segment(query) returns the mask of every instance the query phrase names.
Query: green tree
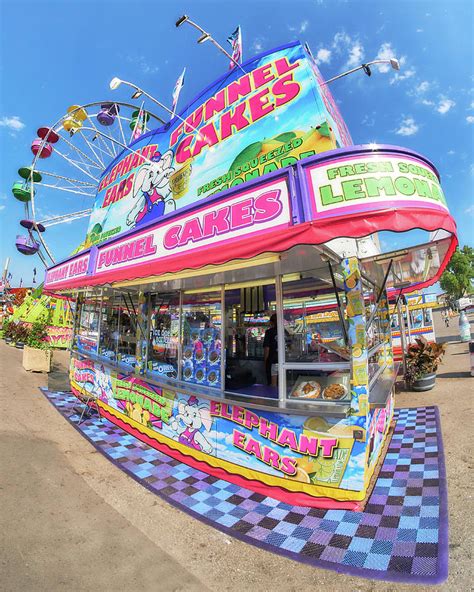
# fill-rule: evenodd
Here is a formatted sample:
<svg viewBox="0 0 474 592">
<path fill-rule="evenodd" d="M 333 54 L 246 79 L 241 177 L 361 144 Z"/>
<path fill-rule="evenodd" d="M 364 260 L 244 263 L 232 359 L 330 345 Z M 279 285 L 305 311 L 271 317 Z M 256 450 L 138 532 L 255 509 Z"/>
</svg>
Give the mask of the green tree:
<svg viewBox="0 0 474 592">
<path fill-rule="evenodd" d="M 472 281 L 474 278 L 474 249 L 466 245 L 461 249 L 457 248 L 445 270 L 441 277 L 440 282 L 441 288 L 454 300 L 461 298 L 472 291 Z"/>
</svg>

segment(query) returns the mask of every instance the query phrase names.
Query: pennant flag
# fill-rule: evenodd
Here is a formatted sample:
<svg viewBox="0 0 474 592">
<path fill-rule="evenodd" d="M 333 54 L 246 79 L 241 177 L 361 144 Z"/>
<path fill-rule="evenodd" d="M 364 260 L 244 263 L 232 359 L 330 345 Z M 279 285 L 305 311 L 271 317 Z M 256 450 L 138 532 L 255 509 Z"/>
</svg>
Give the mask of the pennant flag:
<svg viewBox="0 0 474 592">
<path fill-rule="evenodd" d="M 175 115 L 176 108 L 181 90 L 183 88 L 184 84 L 184 80 L 186 69 L 187 68 L 184 68 L 181 74 L 178 78 L 175 85 L 172 95 L 172 109 L 171 109 L 173 113 L 172 117 L 176 116 Z"/>
<path fill-rule="evenodd" d="M 235 67 L 236 63 L 242 63 L 242 40 L 240 24 L 228 38 L 227 41 L 231 44 L 232 48 L 232 57 L 233 61 L 230 62 L 229 70 Z"/>
<path fill-rule="evenodd" d="M 133 141 L 140 137 L 145 130 L 145 113 L 142 106 L 141 106 L 138 116 L 137 116 L 135 125 L 133 131 L 131 140 Z"/>
</svg>

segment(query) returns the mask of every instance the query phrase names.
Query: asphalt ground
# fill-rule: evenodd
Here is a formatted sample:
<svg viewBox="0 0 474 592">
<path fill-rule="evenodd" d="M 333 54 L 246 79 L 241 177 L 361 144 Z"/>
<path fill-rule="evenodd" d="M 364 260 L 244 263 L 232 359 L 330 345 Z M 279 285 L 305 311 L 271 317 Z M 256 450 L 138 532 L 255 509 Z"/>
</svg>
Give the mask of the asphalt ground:
<svg viewBox="0 0 474 592">
<path fill-rule="evenodd" d="M 448 353 L 439 369 L 435 388 L 427 393 L 400 392 L 395 401 L 398 407 L 437 405 L 440 409 L 448 477 L 450 532 L 450 576 L 441 586 L 401 585 L 365 580 L 307 566 L 232 539 L 171 506 L 138 484 L 101 455 L 61 416 L 37 389 L 48 384 L 47 375 L 25 372 L 21 365 L 22 352 L 0 341 L 0 400 L 3 411 L 0 426 L 0 589 L 5 592 L 154 591 L 166 592 L 191 591 L 306 591 L 320 589 L 330 592 L 429 590 L 458 591 L 472 590 L 473 512 L 472 462 L 473 404 L 474 381 L 470 376 L 468 345 L 459 341 L 456 317 L 448 328 L 436 314 L 437 335 L 447 343 Z M 66 352 L 56 352 L 54 362 L 57 369 L 66 366 Z M 59 385 L 58 374 L 52 374 L 49 385 Z"/>
</svg>

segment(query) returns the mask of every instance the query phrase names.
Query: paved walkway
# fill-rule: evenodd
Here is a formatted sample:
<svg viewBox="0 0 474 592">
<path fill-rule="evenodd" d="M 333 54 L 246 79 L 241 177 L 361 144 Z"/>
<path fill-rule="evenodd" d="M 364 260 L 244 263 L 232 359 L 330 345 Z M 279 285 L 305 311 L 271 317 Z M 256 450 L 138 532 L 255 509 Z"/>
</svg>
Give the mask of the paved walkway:
<svg viewBox="0 0 474 592">
<path fill-rule="evenodd" d="M 429 590 L 458 591 L 471 589 L 472 534 L 474 530 L 471 477 L 472 461 L 472 398 L 474 381 L 467 377 L 469 361 L 467 344 L 451 343 L 445 364 L 440 368 L 436 388 L 426 394 L 404 393 L 398 395 L 397 407 L 436 405 L 440 408 L 448 476 L 450 515 L 450 576 L 446 583 L 438 587 L 411 586 L 369 581 L 313 568 L 244 544 L 195 520 L 159 499 L 123 473 L 104 458 L 63 419 L 37 389 L 48 384 L 45 376 L 27 373 L 21 367 L 21 352 L 0 343 L 0 397 L 3 413 L 0 429 L 0 466 L 2 497 L 0 508 L 0 535 L 1 589 L 9 592 L 102 591 L 157 591 L 265 591 L 275 590 L 300 592 L 322 588 L 328 592 Z M 56 360 L 66 359 L 62 351 Z"/>
</svg>

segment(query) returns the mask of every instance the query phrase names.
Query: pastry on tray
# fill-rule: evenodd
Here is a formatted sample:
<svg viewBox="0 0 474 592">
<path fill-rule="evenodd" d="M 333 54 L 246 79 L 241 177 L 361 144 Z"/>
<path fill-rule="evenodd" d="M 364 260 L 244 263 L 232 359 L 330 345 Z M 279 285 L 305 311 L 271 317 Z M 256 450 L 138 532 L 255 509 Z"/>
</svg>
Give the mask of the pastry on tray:
<svg viewBox="0 0 474 592">
<path fill-rule="evenodd" d="M 321 385 L 317 382 L 313 380 L 309 380 L 307 381 L 303 381 L 293 390 L 292 396 L 296 398 L 315 399 L 319 398 L 321 394 Z"/>
<path fill-rule="evenodd" d="M 343 398 L 347 393 L 347 388 L 342 384 L 338 383 L 334 383 L 329 385 L 324 389 L 323 394 L 323 398 L 329 400 L 339 400 Z"/>
</svg>

